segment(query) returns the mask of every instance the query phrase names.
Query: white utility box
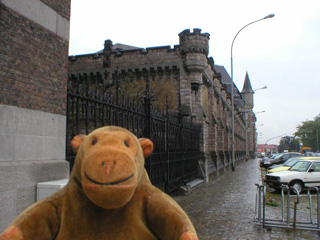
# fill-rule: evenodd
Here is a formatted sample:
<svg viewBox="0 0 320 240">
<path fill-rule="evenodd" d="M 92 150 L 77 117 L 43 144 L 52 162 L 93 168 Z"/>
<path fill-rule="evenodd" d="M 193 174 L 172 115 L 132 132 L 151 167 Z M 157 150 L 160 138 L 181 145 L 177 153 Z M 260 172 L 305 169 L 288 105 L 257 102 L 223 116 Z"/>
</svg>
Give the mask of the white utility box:
<svg viewBox="0 0 320 240">
<path fill-rule="evenodd" d="M 69 179 L 60 179 L 62 180 L 51 181 L 39 183 L 37 185 L 37 201 L 41 201 L 40 200 L 49 196 L 63 188 L 68 182 Z"/>
</svg>

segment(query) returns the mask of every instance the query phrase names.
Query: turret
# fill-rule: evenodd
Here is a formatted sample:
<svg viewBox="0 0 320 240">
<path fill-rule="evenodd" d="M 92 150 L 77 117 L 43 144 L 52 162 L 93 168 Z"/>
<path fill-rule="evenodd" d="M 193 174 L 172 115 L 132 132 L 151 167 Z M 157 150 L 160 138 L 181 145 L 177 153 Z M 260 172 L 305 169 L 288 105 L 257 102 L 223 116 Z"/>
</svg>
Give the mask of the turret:
<svg viewBox="0 0 320 240">
<path fill-rule="evenodd" d="M 249 77 L 247 71 L 246 74 L 244 83 L 243 88 L 241 93 L 245 101 L 245 107 L 249 109 L 252 109 L 254 105 L 253 98 L 254 91 L 253 91 Z"/>
<path fill-rule="evenodd" d="M 184 66 L 191 76 L 190 77 L 191 83 L 194 87 L 194 85 L 198 86 L 202 83 L 201 74 L 205 68 L 207 64 L 207 57 L 209 50 L 209 41 L 210 35 L 207 33 L 201 33 L 201 29 L 193 29 L 192 33 L 189 29 L 183 31 L 179 34 L 180 40 L 180 48 L 181 54 L 183 61 Z"/>
</svg>

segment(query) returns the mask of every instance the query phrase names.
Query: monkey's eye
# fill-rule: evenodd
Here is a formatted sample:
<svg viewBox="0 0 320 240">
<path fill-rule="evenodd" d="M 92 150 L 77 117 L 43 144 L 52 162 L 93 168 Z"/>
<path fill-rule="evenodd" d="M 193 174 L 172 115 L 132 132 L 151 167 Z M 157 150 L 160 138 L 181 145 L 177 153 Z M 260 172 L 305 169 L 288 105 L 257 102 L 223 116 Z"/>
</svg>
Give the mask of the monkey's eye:
<svg viewBox="0 0 320 240">
<path fill-rule="evenodd" d="M 97 139 L 93 139 L 92 141 L 92 145 L 95 145 L 96 144 L 98 140 Z"/>
<path fill-rule="evenodd" d="M 128 148 L 130 146 L 127 140 L 125 140 L 124 143 Z"/>
</svg>

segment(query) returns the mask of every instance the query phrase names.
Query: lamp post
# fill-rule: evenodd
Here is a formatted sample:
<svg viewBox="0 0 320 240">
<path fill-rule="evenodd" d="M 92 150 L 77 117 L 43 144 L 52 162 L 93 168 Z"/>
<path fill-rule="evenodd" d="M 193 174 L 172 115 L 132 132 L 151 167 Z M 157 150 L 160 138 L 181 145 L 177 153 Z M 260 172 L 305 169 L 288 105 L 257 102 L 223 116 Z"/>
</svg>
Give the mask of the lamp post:
<svg viewBox="0 0 320 240">
<path fill-rule="evenodd" d="M 234 117 L 234 90 L 233 71 L 233 45 L 236 38 L 241 31 L 246 27 L 252 24 L 266 19 L 271 18 L 275 16 L 274 14 L 270 14 L 265 17 L 261 19 L 251 22 L 240 29 L 235 36 L 232 42 L 231 49 L 231 93 L 232 115 L 232 171 L 235 171 L 235 151 L 234 146 L 235 145 L 234 138 L 235 134 Z"/>
<path fill-rule="evenodd" d="M 315 119 L 316 125 L 316 145 L 317 143 L 316 149 L 317 154 L 319 151 L 319 121 L 316 119 L 318 118 Z"/>
<path fill-rule="evenodd" d="M 263 89 L 267 89 L 267 88 L 266 84 L 265 86 L 257 89 L 252 90 L 254 91 L 263 90 Z"/>
<path fill-rule="evenodd" d="M 283 135 L 276 136 L 268 139 L 265 143 L 265 152 L 266 150 L 268 141 L 272 140 L 273 139 L 279 138 L 284 136 L 288 134 L 281 134 Z"/>
<path fill-rule="evenodd" d="M 274 137 L 268 139 L 265 143 L 266 146 L 268 142 L 269 141 L 276 138 L 282 137 L 288 134 L 284 134 Z"/>
</svg>

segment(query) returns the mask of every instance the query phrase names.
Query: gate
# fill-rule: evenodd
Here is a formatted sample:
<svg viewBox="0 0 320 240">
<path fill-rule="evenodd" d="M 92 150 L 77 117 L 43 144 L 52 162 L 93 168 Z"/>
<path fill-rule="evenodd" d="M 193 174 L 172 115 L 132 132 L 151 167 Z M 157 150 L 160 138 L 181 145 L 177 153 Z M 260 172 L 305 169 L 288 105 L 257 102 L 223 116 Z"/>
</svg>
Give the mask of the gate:
<svg viewBox="0 0 320 240">
<path fill-rule="evenodd" d="M 152 140 L 154 144 L 154 152 L 146 160 L 145 167 L 153 184 L 166 192 L 170 192 L 200 176 L 200 171 L 198 161 L 202 159 L 203 155 L 200 151 L 200 140 L 201 126 L 193 123 L 191 116 L 187 118 L 182 113 L 179 100 L 179 107 L 177 112 L 173 112 L 169 108 L 168 99 L 166 103 L 166 109 L 161 111 L 153 110 L 152 103 L 155 99 L 151 94 L 149 82 L 148 73 L 144 71 L 144 77 L 145 89 L 138 99 L 133 99 L 125 98 L 121 92 L 119 72 L 113 73 L 112 83 L 103 85 L 101 76 L 92 74 L 86 75 L 69 75 L 67 98 L 67 135 L 66 158 L 70 163 L 70 169 L 72 169 L 75 157 L 70 146 L 71 139 L 78 134 L 88 134 L 95 129 L 102 126 L 113 125 L 123 127 L 131 131 L 139 138 L 146 137 Z M 122 77 L 121 81 L 126 81 Z"/>
</svg>

